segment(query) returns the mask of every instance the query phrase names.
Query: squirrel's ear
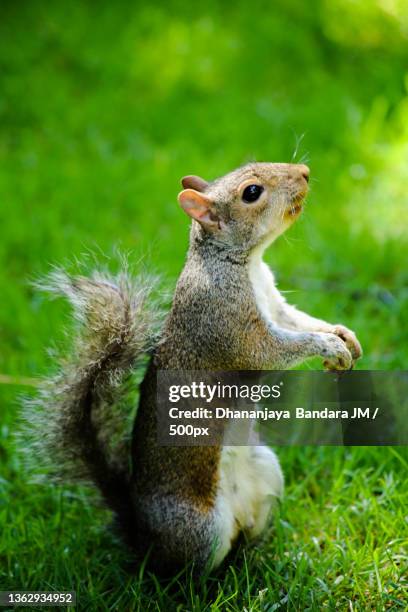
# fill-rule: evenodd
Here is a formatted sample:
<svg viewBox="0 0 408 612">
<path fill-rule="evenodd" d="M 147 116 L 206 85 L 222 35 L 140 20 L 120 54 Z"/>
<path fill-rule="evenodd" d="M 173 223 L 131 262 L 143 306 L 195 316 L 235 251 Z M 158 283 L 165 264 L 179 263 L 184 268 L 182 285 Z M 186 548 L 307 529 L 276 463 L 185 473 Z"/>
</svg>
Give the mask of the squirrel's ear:
<svg viewBox="0 0 408 612">
<path fill-rule="evenodd" d="M 178 194 L 178 200 L 181 206 L 188 215 L 207 229 L 214 229 L 220 226 L 219 220 L 214 210 L 212 200 L 207 196 L 192 189 L 186 189 Z"/>
<path fill-rule="evenodd" d="M 200 177 L 195 175 L 189 175 L 182 178 L 181 182 L 184 189 L 193 189 L 200 192 L 204 191 L 208 185 L 207 181 Z"/>
</svg>

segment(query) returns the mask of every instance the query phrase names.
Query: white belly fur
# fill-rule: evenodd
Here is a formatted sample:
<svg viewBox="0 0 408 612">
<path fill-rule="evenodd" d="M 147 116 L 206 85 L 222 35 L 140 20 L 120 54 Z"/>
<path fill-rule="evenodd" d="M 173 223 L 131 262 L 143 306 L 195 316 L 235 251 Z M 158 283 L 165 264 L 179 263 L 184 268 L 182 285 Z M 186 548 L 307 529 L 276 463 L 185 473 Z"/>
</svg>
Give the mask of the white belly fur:
<svg viewBox="0 0 408 612">
<path fill-rule="evenodd" d="M 222 450 L 219 485 L 216 504 L 216 516 L 218 531 L 218 547 L 215 554 L 214 565 L 218 565 L 229 551 L 237 535 L 242 531 L 247 537 L 252 538 L 259 536 L 266 526 L 274 501 L 282 495 L 283 489 L 283 475 L 277 458 L 274 452 L 266 446 L 224 446 Z"/>
<path fill-rule="evenodd" d="M 283 300 L 275 285 L 275 280 L 272 272 L 266 263 L 262 259 L 262 252 L 260 251 L 253 254 L 249 264 L 249 276 L 253 289 L 257 306 L 263 318 L 268 322 L 276 320 L 277 311 Z"/>
</svg>

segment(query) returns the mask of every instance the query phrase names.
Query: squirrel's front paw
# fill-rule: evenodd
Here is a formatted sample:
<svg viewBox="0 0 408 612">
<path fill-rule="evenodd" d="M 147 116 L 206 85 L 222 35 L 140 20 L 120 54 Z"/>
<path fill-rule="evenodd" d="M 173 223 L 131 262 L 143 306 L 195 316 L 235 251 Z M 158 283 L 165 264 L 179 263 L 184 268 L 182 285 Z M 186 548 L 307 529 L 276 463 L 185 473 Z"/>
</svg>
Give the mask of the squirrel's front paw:
<svg viewBox="0 0 408 612">
<path fill-rule="evenodd" d="M 350 352 L 354 362 L 361 357 L 363 353 L 362 348 L 354 332 L 350 330 L 346 327 L 342 325 L 338 324 L 334 325 L 333 332 L 335 334 L 340 338 L 341 338 Z"/>
<path fill-rule="evenodd" d="M 347 370 L 351 368 L 353 364 L 353 359 L 351 353 L 342 339 L 337 335 L 330 333 L 323 333 L 323 346 L 321 350 L 321 355 L 324 359 L 324 367 L 329 370 Z"/>
</svg>

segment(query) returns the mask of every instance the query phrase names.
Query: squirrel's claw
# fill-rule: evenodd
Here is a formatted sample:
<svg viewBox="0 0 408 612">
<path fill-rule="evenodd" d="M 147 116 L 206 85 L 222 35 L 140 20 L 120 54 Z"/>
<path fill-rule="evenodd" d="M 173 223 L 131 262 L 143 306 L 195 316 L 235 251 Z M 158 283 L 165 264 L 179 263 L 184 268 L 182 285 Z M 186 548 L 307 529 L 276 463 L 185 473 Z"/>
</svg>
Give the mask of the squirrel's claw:
<svg viewBox="0 0 408 612">
<path fill-rule="evenodd" d="M 361 358 L 363 353 L 361 345 L 356 336 L 354 332 L 350 330 L 346 327 L 339 324 L 334 326 L 334 333 L 342 339 L 351 353 L 354 363 L 357 359 Z"/>
</svg>

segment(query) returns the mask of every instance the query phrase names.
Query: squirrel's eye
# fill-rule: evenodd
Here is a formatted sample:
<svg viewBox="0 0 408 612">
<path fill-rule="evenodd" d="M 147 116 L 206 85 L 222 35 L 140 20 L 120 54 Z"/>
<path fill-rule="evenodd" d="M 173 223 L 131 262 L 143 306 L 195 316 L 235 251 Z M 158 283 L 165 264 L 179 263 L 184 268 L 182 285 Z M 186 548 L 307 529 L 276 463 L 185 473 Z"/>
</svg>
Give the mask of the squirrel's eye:
<svg viewBox="0 0 408 612">
<path fill-rule="evenodd" d="M 254 184 L 246 187 L 243 192 L 242 197 L 243 201 L 249 203 L 255 202 L 260 196 L 262 193 L 264 189 L 263 187 L 259 185 Z"/>
</svg>

